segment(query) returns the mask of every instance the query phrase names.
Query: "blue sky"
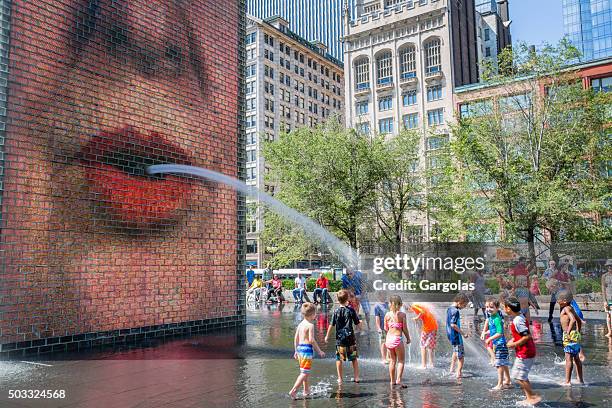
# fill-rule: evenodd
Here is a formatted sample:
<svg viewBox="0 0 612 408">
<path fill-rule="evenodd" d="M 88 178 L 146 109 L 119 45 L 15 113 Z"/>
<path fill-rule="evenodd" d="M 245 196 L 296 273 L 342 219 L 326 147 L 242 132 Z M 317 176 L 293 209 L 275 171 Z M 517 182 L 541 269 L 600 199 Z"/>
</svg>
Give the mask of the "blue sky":
<svg viewBox="0 0 612 408">
<path fill-rule="evenodd" d="M 511 29 L 512 39 L 513 42 L 523 41 L 535 45 L 539 45 L 545 42 L 553 44 L 557 43 L 564 35 L 563 28 L 562 0 L 510 0 L 510 17 L 512 21 Z"/>
</svg>

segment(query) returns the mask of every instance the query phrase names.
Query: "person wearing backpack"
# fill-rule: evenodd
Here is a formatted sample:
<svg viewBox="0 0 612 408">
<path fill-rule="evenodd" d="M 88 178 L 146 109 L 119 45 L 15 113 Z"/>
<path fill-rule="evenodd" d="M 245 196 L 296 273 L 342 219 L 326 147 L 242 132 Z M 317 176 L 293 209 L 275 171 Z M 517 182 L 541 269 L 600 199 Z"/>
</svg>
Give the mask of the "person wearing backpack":
<svg viewBox="0 0 612 408">
<path fill-rule="evenodd" d="M 325 343 L 328 343 L 332 328 L 336 327 L 336 365 L 338 377 L 338 384 L 342 384 L 343 372 L 343 361 L 351 361 L 354 372 L 354 382 L 360 383 L 358 361 L 358 354 L 355 334 L 353 325 L 359 327 L 361 323 L 355 310 L 348 305 L 349 296 L 349 292 L 343 289 L 338 292 L 337 299 L 341 306 L 334 311 L 333 317 L 325 338 Z"/>
</svg>

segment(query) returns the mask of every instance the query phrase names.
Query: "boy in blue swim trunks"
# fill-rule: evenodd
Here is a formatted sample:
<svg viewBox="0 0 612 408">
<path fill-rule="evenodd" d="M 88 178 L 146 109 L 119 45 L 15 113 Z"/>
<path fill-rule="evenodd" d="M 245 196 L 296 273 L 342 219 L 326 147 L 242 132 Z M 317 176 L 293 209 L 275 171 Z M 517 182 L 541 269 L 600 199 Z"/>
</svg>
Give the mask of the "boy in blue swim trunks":
<svg viewBox="0 0 612 408">
<path fill-rule="evenodd" d="M 447 309 L 447 317 L 446 324 L 447 336 L 453 348 L 453 351 L 449 373 L 454 373 L 455 364 L 457 366 L 456 375 L 458 382 L 461 382 L 463 365 L 464 365 L 464 352 L 463 337 L 467 337 L 467 334 L 461 330 L 460 323 L 460 310 L 466 307 L 469 301 L 468 296 L 462 293 L 459 293 L 455 296 L 453 305 Z"/>
<path fill-rule="evenodd" d="M 583 369 L 582 362 L 579 356 L 581 349 L 581 335 L 582 321 L 577 314 L 571 305 L 573 297 L 570 291 L 563 290 L 557 294 L 557 298 L 561 311 L 560 318 L 563 331 L 563 343 L 566 360 L 565 369 L 565 383 L 561 384 L 564 386 L 571 386 L 571 378 L 574 365 L 575 365 L 578 379 L 580 384 L 584 384 L 583 375 Z"/>
<path fill-rule="evenodd" d="M 310 391 L 309 382 L 309 376 L 315 349 L 321 357 L 324 357 L 324 353 L 319 347 L 315 339 L 314 332 L 314 326 L 313 321 L 316 314 L 316 307 L 310 303 L 304 303 L 301 308 L 301 312 L 304 318 L 297 328 L 295 333 L 294 344 L 295 349 L 294 358 L 299 361 L 300 373 L 293 387 L 289 393 L 292 399 L 296 398 L 298 388 L 303 384 L 304 392 L 304 396 L 308 396 Z"/>
<path fill-rule="evenodd" d="M 491 390 L 499 390 L 511 387 L 511 383 L 509 369 L 510 364 L 509 357 L 509 352 L 504 332 L 504 322 L 500 310 L 500 301 L 494 298 L 488 298 L 485 304 L 488 316 L 487 323 L 481 335 L 481 339 L 485 339 L 486 346 L 493 345 L 495 358 L 494 365 L 497 369 L 498 373 L 498 384 Z M 485 337 L 487 328 L 489 333 L 489 338 Z"/>
</svg>

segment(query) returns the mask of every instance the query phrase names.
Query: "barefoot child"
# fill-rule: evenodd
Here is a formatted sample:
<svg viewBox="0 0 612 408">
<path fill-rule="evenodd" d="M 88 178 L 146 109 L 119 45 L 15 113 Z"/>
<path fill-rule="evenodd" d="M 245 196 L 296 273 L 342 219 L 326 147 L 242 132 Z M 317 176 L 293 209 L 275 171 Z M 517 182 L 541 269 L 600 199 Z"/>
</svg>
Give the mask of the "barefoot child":
<svg viewBox="0 0 612 408">
<path fill-rule="evenodd" d="M 583 375 L 582 362 L 579 357 L 580 349 L 582 321 L 579 317 L 574 309 L 571 305 L 573 298 L 572 293 L 566 290 L 562 290 L 557 295 L 557 300 L 561 309 L 560 318 L 563 331 L 563 343 L 566 362 L 565 367 L 565 383 L 561 384 L 564 386 L 571 386 L 571 378 L 574 364 L 575 365 L 578 379 L 580 384 L 584 384 Z"/>
<path fill-rule="evenodd" d="M 359 327 L 361 323 L 355 310 L 349 306 L 349 292 L 343 289 L 338 292 L 337 299 L 341 306 L 334 311 L 333 317 L 325 338 L 325 343 L 328 343 L 332 328 L 336 327 L 336 365 L 338 377 L 338 383 L 342 385 L 343 365 L 343 361 L 351 361 L 354 371 L 354 380 L 357 384 L 360 380 L 359 379 L 358 355 L 355 335 L 353 325 Z"/>
<path fill-rule="evenodd" d="M 316 313 L 316 309 L 314 305 L 310 303 L 304 303 L 301 308 L 301 313 L 304 319 L 297 327 L 294 340 L 294 345 L 295 349 L 294 358 L 299 361 L 300 373 L 293 387 L 289 393 L 291 398 L 295 399 L 298 388 L 303 384 L 304 396 L 308 396 L 310 391 L 309 382 L 309 376 L 315 349 L 321 357 L 324 357 L 324 353 L 319 347 L 315 339 L 313 322 Z"/>
<path fill-rule="evenodd" d="M 422 361 L 421 368 L 425 369 L 429 366 L 434 367 L 434 356 L 437 338 L 438 325 L 436 319 L 428 308 L 415 302 L 410 308 L 416 315 L 413 320 L 422 320 L 422 330 L 420 338 L 420 345 Z"/>
<path fill-rule="evenodd" d="M 490 315 L 485 309 L 485 317 L 486 317 L 481 334 L 481 340 L 484 340 L 485 342 L 486 349 L 489 355 L 489 366 L 495 366 L 495 353 L 493 343 L 485 341 L 490 337 L 489 321 Z"/>
<path fill-rule="evenodd" d="M 491 390 L 500 390 L 504 388 L 510 388 L 511 384 L 509 370 L 509 353 L 504 332 L 504 328 L 503 319 L 499 310 L 500 304 L 498 300 L 494 298 L 488 298 L 485 304 L 487 312 L 489 316 L 484 329 L 481 335 L 481 339 L 485 339 L 485 330 L 488 330 L 489 336 L 485 341 L 487 346 L 492 345 L 494 350 L 495 359 L 494 364 L 498 372 L 498 384 Z"/>
<path fill-rule="evenodd" d="M 464 354 L 463 337 L 467 337 L 467 334 L 461 330 L 460 323 L 460 310 L 466 307 L 469 301 L 467 296 L 463 293 L 459 293 L 455 296 L 453 305 L 447 309 L 447 317 L 446 324 L 447 336 L 453 348 L 453 353 L 449 372 L 452 374 L 456 364 L 457 368 L 456 375 L 458 381 L 461 381 L 464 362 Z"/>
<path fill-rule="evenodd" d="M 381 360 L 383 364 L 389 364 L 388 351 L 385 345 L 386 335 L 386 331 L 384 328 L 384 319 L 389 309 L 388 303 L 386 301 L 386 294 L 382 291 L 377 291 L 378 301 L 374 307 L 375 323 L 376 328 L 379 335 L 379 344 L 381 356 Z"/>
<path fill-rule="evenodd" d="M 384 326 L 387 332 L 385 344 L 390 356 L 389 372 L 390 376 L 390 384 L 392 387 L 395 385 L 405 388 L 401 381 L 403 373 L 405 360 L 405 349 L 402 340 L 402 335 L 406 335 L 406 343 L 409 344 L 411 340 L 408 332 L 405 313 L 401 312 L 402 302 L 400 295 L 391 296 L 389 304 L 390 311 L 385 315 Z"/>
<path fill-rule="evenodd" d="M 606 316 L 607 332 L 606 337 L 607 337 L 612 339 L 612 259 L 608 259 L 605 265 L 608 271 L 602 275 L 601 282 L 602 293 L 604 301 L 604 308 L 606 312 Z"/>
<path fill-rule="evenodd" d="M 505 307 L 506 312 L 512 319 L 510 326 L 513 339 L 507 343 L 507 347 L 515 349 L 516 358 L 512 370 L 512 377 L 518 381 L 526 396 L 525 400 L 517 402 L 517 405 L 527 406 L 536 404 L 541 401 L 541 396 L 533 392 L 528 376 L 531 369 L 534 363 L 536 354 L 536 348 L 528 327 L 526 318 L 521 312 L 521 304 L 517 298 L 511 297 L 506 300 Z"/>
</svg>

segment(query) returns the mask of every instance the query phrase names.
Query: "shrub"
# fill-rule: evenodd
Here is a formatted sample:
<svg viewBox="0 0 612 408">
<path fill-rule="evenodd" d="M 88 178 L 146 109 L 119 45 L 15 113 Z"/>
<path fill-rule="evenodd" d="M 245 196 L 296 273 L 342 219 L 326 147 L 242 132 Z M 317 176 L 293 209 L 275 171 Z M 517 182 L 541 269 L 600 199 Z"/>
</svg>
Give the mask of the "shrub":
<svg viewBox="0 0 612 408">
<path fill-rule="evenodd" d="M 282 281 L 282 285 L 283 289 L 288 290 L 293 290 L 295 286 L 294 280 L 292 279 L 285 279 L 283 280 Z"/>
<path fill-rule="evenodd" d="M 312 278 L 311 278 L 306 281 L 306 289 L 309 293 L 310 292 L 314 291 L 316 284 L 316 279 Z"/>
<path fill-rule="evenodd" d="M 332 292 L 337 292 L 342 289 L 342 282 L 341 280 L 331 281 L 330 279 L 329 284 L 329 290 Z"/>
<path fill-rule="evenodd" d="M 577 294 L 597 293 L 601 291 L 601 283 L 598 279 L 588 278 L 580 278 L 575 281 L 576 285 L 576 290 Z"/>
<path fill-rule="evenodd" d="M 494 294 L 498 294 L 499 292 L 499 282 L 495 279 L 487 279 L 485 284 L 488 289 L 490 289 L 491 293 Z"/>
</svg>

